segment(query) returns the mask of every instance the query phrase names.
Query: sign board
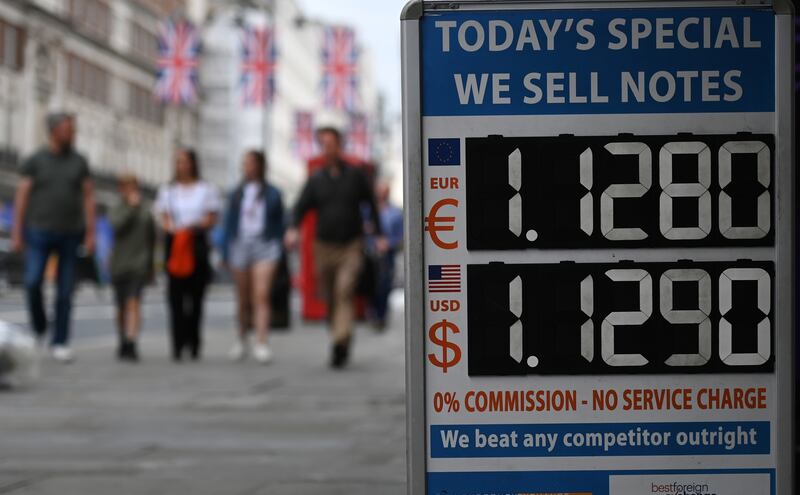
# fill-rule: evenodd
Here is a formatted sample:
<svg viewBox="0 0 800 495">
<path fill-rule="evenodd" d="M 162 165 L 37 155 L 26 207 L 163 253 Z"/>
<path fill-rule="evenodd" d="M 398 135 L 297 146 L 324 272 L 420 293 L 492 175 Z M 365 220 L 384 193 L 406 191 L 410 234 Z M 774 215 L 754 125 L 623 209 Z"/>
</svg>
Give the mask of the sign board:
<svg viewBox="0 0 800 495">
<path fill-rule="evenodd" d="M 792 18 L 787 2 L 707 1 L 665 2 L 411 2 L 402 20 L 407 257 L 407 317 L 409 429 L 409 493 L 419 494 L 774 495 L 792 495 L 794 227 Z"/>
</svg>

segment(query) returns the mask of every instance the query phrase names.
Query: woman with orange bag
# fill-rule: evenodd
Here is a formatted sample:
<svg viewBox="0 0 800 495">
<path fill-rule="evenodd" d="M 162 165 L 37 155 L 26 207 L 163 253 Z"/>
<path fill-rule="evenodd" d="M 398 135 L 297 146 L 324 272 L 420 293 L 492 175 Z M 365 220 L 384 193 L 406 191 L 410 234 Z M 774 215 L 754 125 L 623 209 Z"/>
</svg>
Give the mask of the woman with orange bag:
<svg viewBox="0 0 800 495">
<path fill-rule="evenodd" d="M 155 206 L 155 212 L 166 235 L 166 269 L 168 276 L 168 298 L 171 318 L 172 356 L 176 362 L 181 361 L 185 349 L 194 361 L 200 358 L 202 349 L 201 326 L 204 295 L 212 274 L 209 262 L 209 246 L 208 233 L 217 221 L 221 200 L 215 187 L 201 179 L 196 153 L 190 149 L 181 149 L 176 154 L 174 180 L 159 190 Z"/>
</svg>

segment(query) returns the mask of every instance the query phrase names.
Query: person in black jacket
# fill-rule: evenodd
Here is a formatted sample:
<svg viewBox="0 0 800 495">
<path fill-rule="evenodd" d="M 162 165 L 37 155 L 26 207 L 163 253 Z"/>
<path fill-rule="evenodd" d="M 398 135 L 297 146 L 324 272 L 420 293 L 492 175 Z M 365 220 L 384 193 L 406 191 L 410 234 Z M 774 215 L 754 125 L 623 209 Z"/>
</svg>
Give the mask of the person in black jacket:
<svg viewBox="0 0 800 495">
<path fill-rule="evenodd" d="M 239 331 L 238 338 L 230 352 L 231 359 L 243 360 L 249 352 L 248 334 L 252 324 L 256 331 L 256 341 L 252 351 L 253 356 L 260 364 L 266 364 L 272 360 L 272 351 L 267 345 L 271 311 L 271 290 L 283 248 L 281 241 L 284 234 L 284 212 L 281 192 L 266 180 L 266 158 L 261 151 L 249 151 L 243 159 L 243 181 L 229 196 L 224 220 L 223 259 L 232 272 L 237 287 Z"/>
<path fill-rule="evenodd" d="M 335 368 L 342 368 L 348 360 L 354 317 L 354 295 L 363 260 L 363 218 L 361 212 L 362 205 L 368 205 L 377 237 L 376 246 L 379 251 L 386 251 L 386 240 L 381 236 L 380 225 L 371 185 L 363 173 L 355 167 L 347 165 L 341 158 L 342 138 L 338 130 L 329 127 L 317 130 L 317 137 L 325 159 L 325 167 L 308 179 L 294 208 L 293 225 L 285 234 L 285 244 L 289 250 L 296 246 L 298 238 L 297 228 L 307 212 L 313 209 L 319 212 L 314 250 L 316 266 L 321 287 L 328 302 L 333 341 L 331 365 Z"/>
</svg>

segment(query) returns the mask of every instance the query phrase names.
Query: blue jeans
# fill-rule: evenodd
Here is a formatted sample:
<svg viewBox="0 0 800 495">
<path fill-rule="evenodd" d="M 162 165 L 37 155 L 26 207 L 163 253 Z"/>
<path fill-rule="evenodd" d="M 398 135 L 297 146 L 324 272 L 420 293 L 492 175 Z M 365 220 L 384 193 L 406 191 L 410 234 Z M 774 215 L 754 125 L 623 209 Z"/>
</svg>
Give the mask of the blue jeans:
<svg viewBox="0 0 800 495">
<path fill-rule="evenodd" d="M 70 321 L 72 305 L 72 298 L 79 247 L 83 237 L 83 233 L 65 233 L 28 229 L 25 234 L 25 269 L 24 280 L 27 298 L 27 304 L 32 328 L 40 337 L 46 333 L 47 321 L 42 292 L 42 287 L 47 261 L 53 252 L 58 256 L 57 282 L 57 291 L 55 309 L 55 321 L 52 345 L 66 345 L 69 340 Z"/>
</svg>

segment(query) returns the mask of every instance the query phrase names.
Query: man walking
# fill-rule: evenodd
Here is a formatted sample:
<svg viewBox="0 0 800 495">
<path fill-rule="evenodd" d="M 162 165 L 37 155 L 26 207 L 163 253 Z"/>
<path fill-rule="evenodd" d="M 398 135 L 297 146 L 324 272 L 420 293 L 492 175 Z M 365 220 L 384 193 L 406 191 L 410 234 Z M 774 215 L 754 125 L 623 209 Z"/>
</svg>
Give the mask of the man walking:
<svg viewBox="0 0 800 495">
<path fill-rule="evenodd" d="M 51 342 L 53 358 L 61 362 L 70 362 L 73 357 L 69 344 L 72 297 L 78 253 L 81 243 L 88 254 L 94 250 L 95 211 L 93 185 L 86 160 L 73 149 L 75 134 L 75 117 L 66 113 L 54 113 L 47 117 L 49 144 L 28 158 L 23 164 L 15 198 L 14 221 L 12 232 L 12 246 L 15 251 L 24 251 L 25 263 L 24 280 L 31 326 L 39 337 L 43 338 L 47 328 L 47 318 L 44 308 L 42 284 L 48 259 L 53 252 L 58 256 L 57 287 L 54 329 Z"/>
<path fill-rule="evenodd" d="M 293 226 L 285 233 L 285 244 L 288 249 L 292 249 L 297 245 L 298 234 L 297 227 L 312 208 L 319 212 L 314 250 L 318 279 L 327 299 L 333 340 L 331 367 L 342 368 L 348 360 L 354 317 L 354 295 L 363 262 L 363 222 L 361 207 L 365 202 L 369 207 L 373 224 L 377 230 L 376 235 L 380 236 L 380 221 L 369 181 L 361 171 L 345 163 L 342 158 L 342 139 L 338 129 L 327 127 L 316 131 L 325 162 L 325 167 L 308 179 L 294 209 Z M 386 240 L 379 236 L 375 245 L 382 253 L 385 249 Z"/>
<path fill-rule="evenodd" d="M 376 328 L 381 331 L 385 329 L 389 309 L 388 300 L 394 285 L 396 257 L 403 244 L 403 215 L 401 210 L 390 202 L 390 189 L 388 184 L 382 182 L 376 186 L 376 197 L 380 220 L 380 228 L 386 240 L 386 251 L 379 256 L 377 266 L 378 270 L 377 285 L 371 308 L 372 314 Z"/>
</svg>

